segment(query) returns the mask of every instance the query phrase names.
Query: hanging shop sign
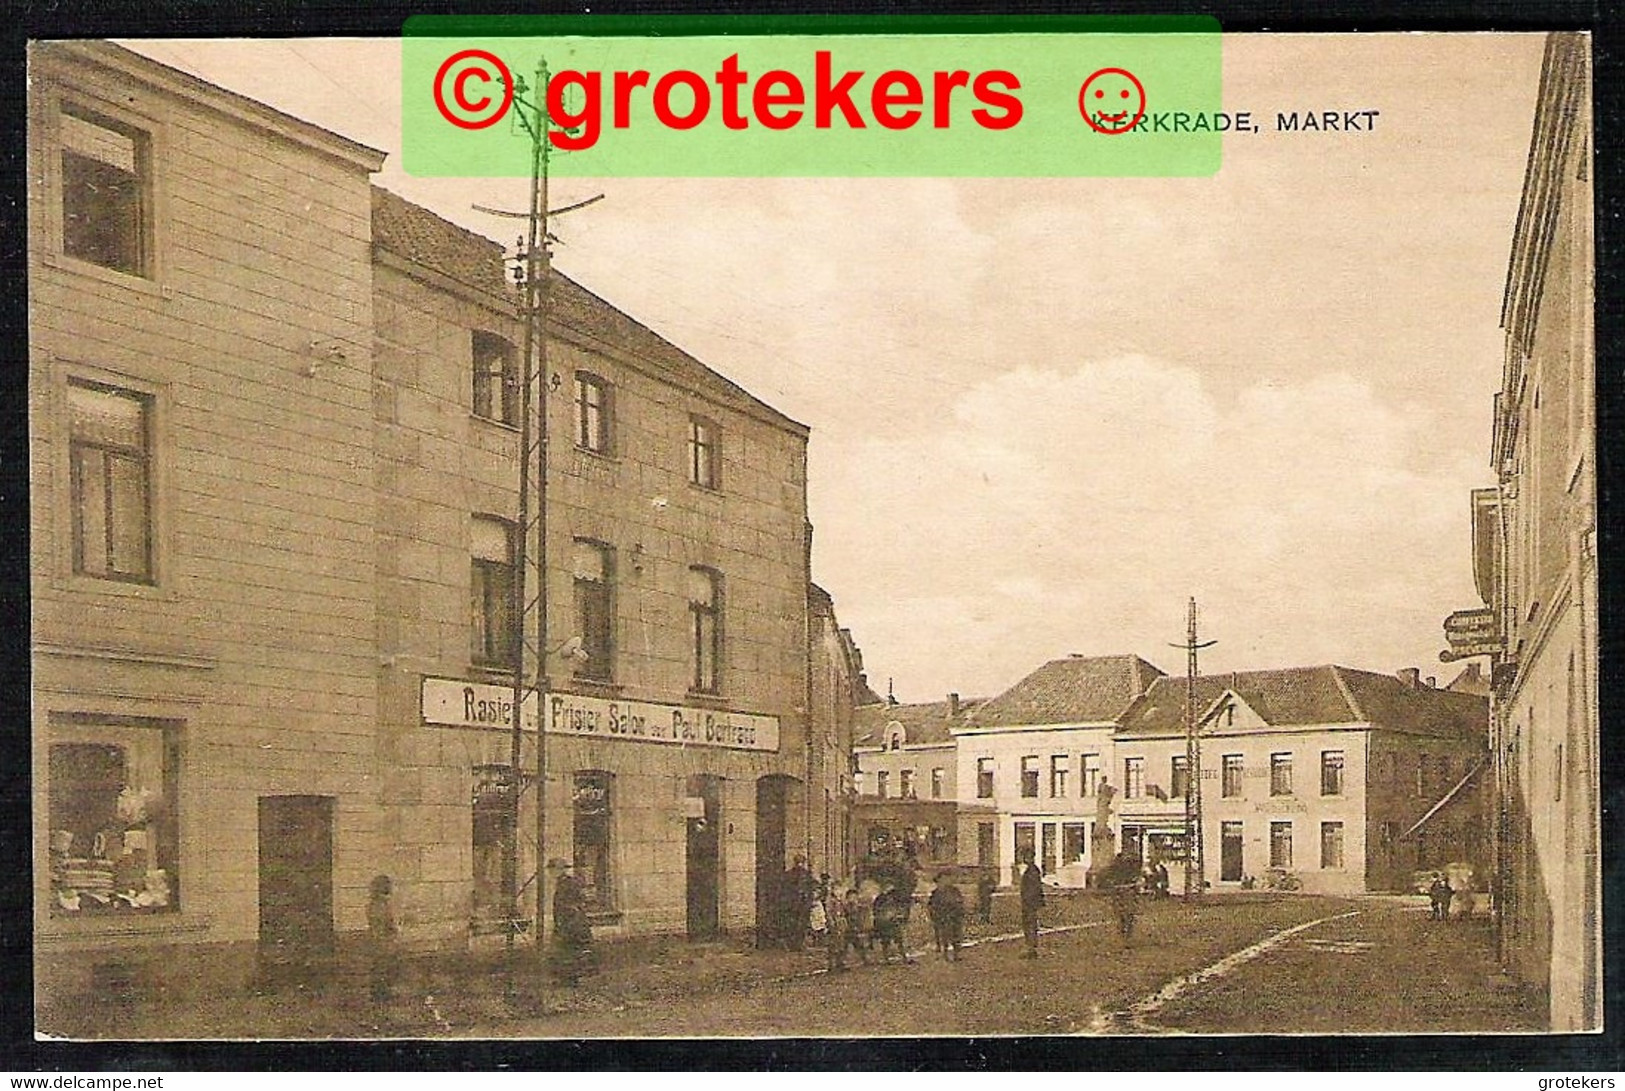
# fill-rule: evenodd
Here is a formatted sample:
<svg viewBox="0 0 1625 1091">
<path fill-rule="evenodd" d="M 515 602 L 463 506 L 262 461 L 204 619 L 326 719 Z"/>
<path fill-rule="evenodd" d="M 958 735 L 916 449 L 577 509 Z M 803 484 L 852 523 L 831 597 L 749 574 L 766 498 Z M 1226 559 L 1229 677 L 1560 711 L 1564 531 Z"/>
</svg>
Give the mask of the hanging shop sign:
<svg viewBox="0 0 1625 1091">
<path fill-rule="evenodd" d="M 1494 611 L 1489 609 L 1472 609 L 1454 612 L 1443 621 L 1444 633 L 1449 648 L 1440 652 L 1440 661 L 1448 662 L 1479 655 L 1498 655 L 1504 651 L 1504 641 L 1500 635 Z"/>
<path fill-rule="evenodd" d="M 776 752 L 780 746 L 778 717 L 662 703 L 553 693 L 544 696 L 547 734 L 741 750 Z M 512 689 L 503 686 L 452 679 L 424 677 L 421 684 L 421 716 L 426 724 L 511 731 L 513 718 Z M 537 695 L 529 694 L 524 703 L 521 730 L 536 731 Z"/>
</svg>

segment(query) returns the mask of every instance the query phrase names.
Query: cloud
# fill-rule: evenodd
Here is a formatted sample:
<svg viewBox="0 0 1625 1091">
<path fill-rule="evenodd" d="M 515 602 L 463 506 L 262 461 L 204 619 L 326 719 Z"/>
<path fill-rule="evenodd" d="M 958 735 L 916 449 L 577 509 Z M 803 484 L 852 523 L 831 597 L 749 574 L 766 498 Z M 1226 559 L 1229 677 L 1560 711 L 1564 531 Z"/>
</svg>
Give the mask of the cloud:
<svg viewBox="0 0 1625 1091">
<path fill-rule="evenodd" d="M 1417 469 L 1430 426 L 1426 412 L 1386 401 L 1360 377 L 1324 373 L 1295 384 L 1255 385 L 1221 397 L 1189 366 L 1136 356 L 1083 362 L 1067 368 L 1019 368 L 977 384 L 953 404 L 952 426 L 918 437 L 872 437 L 814 476 L 820 576 L 833 587 L 843 623 L 852 626 L 876 678 L 894 674 L 907 694 L 996 693 L 1039 664 L 1033 655 L 1134 651 L 1173 671 L 1183 671 L 1183 656 L 1166 645 L 1182 638 L 1186 596 L 1200 598 L 1206 631 L 1222 640 L 1207 661 L 1210 669 L 1295 665 L 1332 660 L 1387 669 L 1398 646 L 1419 658 L 1436 650 L 1439 618 L 1470 601 L 1470 573 L 1457 571 L 1467 530 L 1466 493 L 1479 471 L 1471 459 Z"/>
</svg>

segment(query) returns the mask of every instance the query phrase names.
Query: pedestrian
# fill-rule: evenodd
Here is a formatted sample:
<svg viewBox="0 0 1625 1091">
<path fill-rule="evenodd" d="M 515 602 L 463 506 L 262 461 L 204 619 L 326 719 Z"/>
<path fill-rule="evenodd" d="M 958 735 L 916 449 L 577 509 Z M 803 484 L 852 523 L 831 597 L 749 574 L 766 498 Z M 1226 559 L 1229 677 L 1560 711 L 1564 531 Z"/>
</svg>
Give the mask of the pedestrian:
<svg viewBox="0 0 1625 1091">
<path fill-rule="evenodd" d="M 1431 919 L 1438 920 L 1447 920 L 1450 903 L 1454 893 L 1445 877 L 1442 873 L 1435 876 L 1428 890 L 1431 906 Z"/>
<path fill-rule="evenodd" d="M 388 1003 L 392 998 L 397 959 L 396 943 L 397 929 L 392 903 L 392 882 L 389 876 L 380 874 L 371 879 L 367 911 L 371 996 L 374 1003 Z"/>
<path fill-rule="evenodd" d="M 1153 871 L 1153 890 L 1157 897 L 1165 898 L 1170 896 L 1170 884 L 1168 871 L 1163 861 L 1158 861 Z"/>
<path fill-rule="evenodd" d="M 977 905 L 979 917 L 982 924 L 991 926 L 995 885 L 995 880 L 989 868 L 982 868 L 978 870 L 977 883 Z"/>
<path fill-rule="evenodd" d="M 548 864 L 555 877 L 555 889 L 553 903 L 553 972 L 556 979 L 567 985 L 574 986 L 589 966 L 592 956 L 592 930 L 586 907 L 584 892 L 566 860 L 554 859 Z"/>
<path fill-rule="evenodd" d="M 928 900 L 927 907 L 939 955 L 950 961 L 956 961 L 963 937 L 964 909 L 963 893 L 947 872 L 941 872 L 936 878 L 935 886 Z"/>
<path fill-rule="evenodd" d="M 827 968 L 830 972 L 846 970 L 845 953 L 850 944 L 851 933 L 848 922 L 848 915 L 845 908 L 845 897 L 840 890 L 831 889 L 826 902 L 826 911 L 828 922 L 828 933 L 826 950 Z"/>
<path fill-rule="evenodd" d="M 782 889 L 783 897 L 780 937 L 789 949 L 799 951 L 803 949 L 808 928 L 813 889 L 811 874 L 806 865 L 805 856 L 797 855 L 791 868 L 785 872 Z"/>
<path fill-rule="evenodd" d="M 1127 850 L 1118 854 L 1106 870 L 1105 883 L 1109 891 L 1119 933 L 1127 943 L 1131 939 L 1137 913 L 1138 890 L 1140 881 L 1140 860 Z"/>
<path fill-rule="evenodd" d="M 902 886 L 889 881 L 874 902 L 872 932 L 879 945 L 882 964 L 889 963 L 893 949 L 905 965 L 913 961 L 908 955 L 905 943 L 905 931 L 908 918 L 909 897 Z"/>
<path fill-rule="evenodd" d="M 866 902 L 857 886 L 848 887 L 843 905 L 843 915 L 845 927 L 845 944 L 858 953 L 864 965 L 868 965 L 870 944 L 869 935 L 872 919 L 872 906 Z"/>
<path fill-rule="evenodd" d="M 1042 873 L 1029 850 L 1023 857 L 1023 869 L 1020 879 L 1020 901 L 1022 925 L 1026 947 L 1022 957 L 1028 959 L 1038 959 L 1039 910 L 1044 903 Z"/>
<path fill-rule="evenodd" d="M 829 892 L 827 876 L 825 876 L 812 900 L 809 912 L 808 928 L 815 944 L 828 947 L 829 917 L 826 907 Z"/>
</svg>

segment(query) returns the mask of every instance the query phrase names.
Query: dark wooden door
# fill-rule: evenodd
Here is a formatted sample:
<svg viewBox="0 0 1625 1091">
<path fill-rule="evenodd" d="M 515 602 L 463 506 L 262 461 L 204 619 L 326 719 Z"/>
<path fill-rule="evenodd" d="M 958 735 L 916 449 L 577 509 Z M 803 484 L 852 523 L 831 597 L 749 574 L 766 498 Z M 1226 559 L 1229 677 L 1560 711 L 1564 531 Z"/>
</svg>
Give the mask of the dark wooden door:
<svg viewBox="0 0 1625 1091">
<path fill-rule="evenodd" d="M 756 929 L 758 946 L 777 946 L 783 938 L 778 934 L 787 893 L 783 888 L 787 861 L 787 817 L 789 778 L 776 775 L 758 779 L 756 789 Z"/>
<path fill-rule="evenodd" d="M 721 816 L 720 781 L 718 777 L 702 775 L 690 778 L 689 795 L 704 800 L 703 817 L 687 819 L 686 871 L 687 915 L 687 932 L 691 939 L 711 938 L 720 932 L 720 880 Z"/>
<path fill-rule="evenodd" d="M 1243 840 L 1240 824 L 1226 822 L 1221 827 L 1221 881 L 1239 882 L 1243 876 L 1243 867 L 1242 858 Z"/>
<path fill-rule="evenodd" d="M 262 962 L 275 967 L 306 967 L 327 957 L 333 951 L 333 798 L 321 796 L 272 796 L 259 799 L 259 935 Z"/>
</svg>

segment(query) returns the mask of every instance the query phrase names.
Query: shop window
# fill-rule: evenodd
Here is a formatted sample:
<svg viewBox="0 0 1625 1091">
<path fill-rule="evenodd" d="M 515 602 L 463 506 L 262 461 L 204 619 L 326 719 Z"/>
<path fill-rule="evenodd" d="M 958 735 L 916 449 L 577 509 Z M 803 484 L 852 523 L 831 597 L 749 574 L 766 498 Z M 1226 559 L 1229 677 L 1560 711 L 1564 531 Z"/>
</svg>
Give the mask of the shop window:
<svg viewBox="0 0 1625 1091">
<path fill-rule="evenodd" d="M 1293 794 L 1292 774 L 1293 760 L 1291 753 L 1275 753 L 1270 755 L 1270 795 L 1275 796 L 1287 796 Z"/>
<path fill-rule="evenodd" d="M 48 829 L 53 916 L 124 915 L 173 911 L 179 907 L 180 882 L 176 809 L 179 753 L 174 731 L 160 722 L 67 718 L 52 723 L 48 760 Z"/>
<path fill-rule="evenodd" d="M 1321 755 L 1321 794 L 1328 796 L 1342 795 L 1344 790 L 1344 771 L 1345 755 L 1342 750 L 1336 751 L 1323 751 Z"/>
<path fill-rule="evenodd" d="M 721 455 L 720 450 L 720 430 L 715 423 L 704 417 L 690 417 L 689 454 L 689 479 L 691 483 L 713 490 L 720 488 Z"/>
<path fill-rule="evenodd" d="M 476 516 L 472 521 L 471 602 L 472 659 L 475 664 L 496 667 L 512 667 L 514 647 L 513 602 L 515 574 L 512 525 L 505 520 Z"/>
<path fill-rule="evenodd" d="M 1037 798 L 1039 794 L 1039 759 L 1035 754 L 1021 758 L 1021 797 L 1026 798 Z"/>
<path fill-rule="evenodd" d="M 473 413 L 477 416 L 512 426 L 518 426 L 521 395 L 517 356 L 513 345 L 503 337 L 481 330 L 474 330 L 471 335 L 472 355 Z"/>
<path fill-rule="evenodd" d="M 722 574 L 708 568 L 696 566 L 688 570 L 693 672 L 690 685 L 695 693 L 718 694 L 721 690 L 721 666 L 723 655 L 722 596 Z"/>
<path fill-rule="evenodd" d="M 901 799 L 915 799 L 916 795 L 914 783 L 915 775 L 913 769 L 909 768 L 900 770 L 899 777 L 899 794 Z"/>
<path fill-rule="evenodd" d="M 1290 869 L 1293 865 L 1293 852 L 1292 823 L 1288 821 L 1271 821 L 1270 826 L 1270 867 L 1281 869 Z"/>
<path fill-rule="evenodd" d="M 931 770 L 931 798 L 936 799 L 943 798 L 945 789 L 945 768 L 938 767 Z"/>
<path fill-rule="evenodd" d="M 1052 822 L 1042 824 L 1041 837 L 1041 870 L 1046 874 L 1053 874 L 1057 866 L 1057 853 L 1058 847 L 1057 824 Z"/>
<path fill-rule="evenodd" d="M 1069 759 L 1067 755 L 1052 755 L 1050 761 L 1050 797 L 1061 798 L 1067 796 L 1069 769 Z"/>
<path fill-rule="evenodd" d="M 1065 823 L 1062 827 L 1062 864 L 1070 864 L 1081 862 L 1084 856 L 1086 825 L 1081 823 Z"/>
<path fill-rule="evenodd" d="M 1226 754 L 1222 758 L 1221 796 L 1228 798 L 1240 798 L 1243 793 L 1244 759 L 1240 754 Z"/>
<path fill-rule="evenodd" d="M 1036 827 L 1034 823 L 1028 822 L 1019 822 L 1014 824 L 1015 860 L 1019 865 L 1030 861 L 1036 862 Z"/>
<path fill-rule="evenodd" d="M 614 908 L 612 861 L 612 796 L 613 774 L 602 771 L 584 771 L 574 774 L 573 815 L 574 873 L 582 887 L 584 901 L 589 912 L 612 912 Z"/>
<path fill-rule="evenodd" d="M 977 798 L 992 798 L 994 794 L 994 759 L 990 757 L 979 757 L 977 761 Z"/>
<path fill-rule="evenodd" d="M 60 114 L 62 247 L 64 255 L 123 273 L 144 277 L 151 276 L 150 247 L 151 186 L 150 139 L 146 133 L 65 103 Z"/>
<path fill-rule="evenodd" d="M 579 449 L 606 455 L 612 453 L 613 428 L 613 388 L 605 379 L 587 372 L 577 371 L 575 383 L 575 442 Z"/>
<path fill-rule="evenodd" d="M 951 858 L 949 831 L 943 827 L 933 826 L 929 828 L 927 846 L 930 860 L 939 860 Z"/>
<path fill-rule="evenodd" d="M 1124 760 L 1124 799 L 1139 799 L 1144 797 L 1145 793 L 1144 770 L 1144 757 L 1131 757 Z"/>
<path fill-rule="evenodd" d="M 1082 767 L 1081 776 L 1082 794 L 1087 797 L 1095 796 L 1098 792 L 1102 767 L 1100 754 L 1082 754 Z"/>
<path fill-rule="evenodd" d="M 605 682 L 612 681 L 614 676 L 613 604 L 614 572 L 613 550 L 600 543 L 579 539 L 574 542 L 573 565 L 576 617 L 584 658 L 578 660 L 575 673 L 578 677 Z"/>
<path fill-rule="evenodd" d="M 508 913 L 503 882 L 503 870 L 508 840 L 512 830 L 512 781 L 509 768 L 504 765 L 488 765 L 475 767 L 472 797 L 472 911 L 475 924 L 493 925 L 503 920 Z"/>
<path fill-rule="evenodd" d="M 1322 822 L 1321 827 L 1321 855 L 1320 866 L 1324 869 L 1342 869 L 1344 865 L 1344 827 L 1342 822 Z"/>
<path fill-rule="evenodd" d="M 1170 799 L 1183 800 L 1186 796 L 1189 789 L 1189 763 L 1186 755 L 1176 755 L 1171 757 L 1170 768 Z"/>
<path fill-rule="evenodd" d="M 152 582 L 151 427 L 152 399 L 148 396 L 100 384 L 73 382 L 67 386 L 70 421 L 70 477 L 74 571 L 85 575 L 131 582 Z"/>
</svg>

